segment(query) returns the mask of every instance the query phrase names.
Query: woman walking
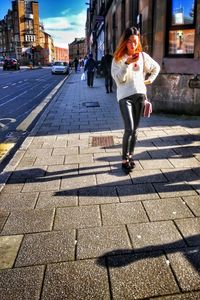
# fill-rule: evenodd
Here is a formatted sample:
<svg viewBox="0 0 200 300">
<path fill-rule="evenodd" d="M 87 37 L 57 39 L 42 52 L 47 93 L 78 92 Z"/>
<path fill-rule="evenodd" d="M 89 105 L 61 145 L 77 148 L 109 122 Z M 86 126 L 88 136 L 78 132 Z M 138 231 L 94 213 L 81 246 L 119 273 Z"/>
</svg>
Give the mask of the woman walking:
<svg viewBox="0 0 200 300">
<path fill-rule="evenodd" d="M 152 83 L 157 76 L 160 70 L 158 63 L 153 60 L 147 53 L 143 52 L 140 40 L 140 35 L 136 27 L 129 27 L 124 33 L 114 54 L 111 71 L 117 86 L 117 98 L 124 123 L 125 129 L 123 137 L 122 156 L 122 168 L 127 175 L 135 166 L 133 155 L 137 136 L 137 130 L 144 107 L 144 101 L 146 98 L 146 85 Z M 148 79 L 144 80 L 144 73 L 149 74 Z"/>
</svg>

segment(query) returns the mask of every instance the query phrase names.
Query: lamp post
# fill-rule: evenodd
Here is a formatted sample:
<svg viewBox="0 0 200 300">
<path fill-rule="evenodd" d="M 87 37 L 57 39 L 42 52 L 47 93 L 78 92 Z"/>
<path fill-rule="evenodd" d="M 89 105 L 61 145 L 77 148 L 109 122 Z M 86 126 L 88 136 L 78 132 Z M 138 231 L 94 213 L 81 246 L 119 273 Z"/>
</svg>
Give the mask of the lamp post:
<svg viewBox="0 0 200 300">
<path fill-rule="evenodd" d="M 85 2 L 85 4 L 89 6 L 89 33 L 88 38 L 89 48 L 89 52 L 91 52 L 91 45 L 90 41 L 91 35 L 91 12 L 92 14 L 91 7 L 91 0 L 89 2 Z"/>
</svg>

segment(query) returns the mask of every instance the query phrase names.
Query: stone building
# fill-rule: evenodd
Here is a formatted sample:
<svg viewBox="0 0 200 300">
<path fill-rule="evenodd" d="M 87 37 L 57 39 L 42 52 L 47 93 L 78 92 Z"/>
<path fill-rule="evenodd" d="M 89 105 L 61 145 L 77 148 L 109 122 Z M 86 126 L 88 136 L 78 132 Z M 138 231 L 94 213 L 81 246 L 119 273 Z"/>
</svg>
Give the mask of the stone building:
<svg viewBox="0 0 200 300">
<path fill-rule="evenodd" d="M 148 91 L 149 97 L 152 99 L 154 110 L 168 112 L 183 113 L 196 115 L 200 115 L 200 85 L 200 81 L 196 79 L 195 84 L 196 88 L 190 84 L 195 74 L 200 74 L 200 0 L 164 0 L 90 0 L 87 17 L 87 38 L 88 46 L 95 55 L 97 59 L 101 58 L 104 49 L 109 48 L 110 52 L 114 52 L 124 29 L 130 26 L 136 26 L 140 31 L 142 38 L 143 51 L 147 52 L 161 65 L 161 71 L 156 81 Z"/>
<path fill-rule="evenodd" d="M 84 38 L 75 38 L 75 40 L 71 43 L 69 45 L 69 61 L 72 62 L 73 62 L 75 58 L 82 59 L 87 55 L 87 50 L 86 39 Z"/>
<path fill-rule="evenodd" d="M 16 0 L 12 2 L 12 8 L 8 10 L 8 12 L 4 19 L 0 21 L 0 55 L 7 57 L 11 57 L 16 58 L 23 64 L 27 64 L 31 61 L 36 64 L 40 62 L 42 64 L 49 63 L 52 59 L 54 50 L 53 41 L 50 35 L 45 32 L 43 27 L 39 20 L 39 13 L 38 0 Z"/>
</svg>

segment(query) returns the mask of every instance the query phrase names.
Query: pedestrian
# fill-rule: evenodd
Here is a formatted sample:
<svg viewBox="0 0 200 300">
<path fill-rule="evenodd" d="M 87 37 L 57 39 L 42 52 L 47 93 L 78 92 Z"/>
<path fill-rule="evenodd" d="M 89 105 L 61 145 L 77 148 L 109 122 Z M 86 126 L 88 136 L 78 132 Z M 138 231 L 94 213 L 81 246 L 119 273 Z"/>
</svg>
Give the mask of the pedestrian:
<svg viewBox="0 0 200 300">
<path fill-rule="evenodd" d="M 75 72 L 76 74 L 77 72 L 79 62 L 77 56 L 74 60 Z"/>
<path fill-rule="evenodd" d="M 93 54 L 91 53 L 90 52 L 89 57 L 86 63 L 84 68 L 84 72 L 87 71 L 87 83 L 89 87 L 93 87 L 94 78 L 94 74 L 96 66 L 97 66 L 96 62 L 93 58 Z"/>
<path fill-rule="evenodd" d="M 113 56 L 109 53 L 109 49 L 107 49 L 106 52 L 105 56 L 102 57 L 101 66 L 102 71 L 103 69 L 104 78 L 105 76 L 105 81 L 106 93 L 107 93 L 111 92 L 112 94 L 112 90 L 113 82 L 111 72 L 111 68 Z"/>
<path fill-rule="evenodd" d="M 88 59 L 88 57 L 86 55 L 84 58 L 84 62 L 83 66 L 85 67 L 86 63 Z"/>
<path fill-rule="evenodd" d="M 119 42 L 119 44 L 114 54 L 111 71 L 113 77 L 116 83 L 117 89 L 117 98 L 124 123 L 125 130 L 124 131 L 122 149 L 122 169 L 127 175 L 136 166 L 133 157 L 135 145 L 137 137 L 137 130 L 144 107 L 144 102 L 146 98 L 146 85 L 151 84 L 157 76 L 160 70 L 160 66 L 146 53 L 142 51 L 139 31 L 134 26 L 126 29 Z M 144 79 L 144 74 L 148 74 L 148 78 Z"/>
</svg>

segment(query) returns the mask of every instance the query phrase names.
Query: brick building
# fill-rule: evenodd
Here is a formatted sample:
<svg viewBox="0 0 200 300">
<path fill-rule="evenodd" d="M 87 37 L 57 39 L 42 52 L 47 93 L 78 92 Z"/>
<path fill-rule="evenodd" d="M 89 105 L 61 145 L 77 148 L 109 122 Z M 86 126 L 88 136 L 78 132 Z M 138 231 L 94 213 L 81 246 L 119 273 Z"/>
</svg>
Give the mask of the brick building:
<svg viewBox="0 0 200 300">
<path fill-rule="evenodd" d="M 87 46 L 95 55 L 98 60 L 103 54 L 104 49 L 109 48 L 110 52 L 114 52 L 124 29 L 130 26 L 135 26 L 141 31 L 143 50 L 149 53 L 161 66 L 161 72 L 158 78 L 148 92 L 153 101 L 154 110 L 191 114 L 200 114 L 200 85 L 200 81 L 195 83 L 197 88 L 191 88 L 190 80 L 194 78 L 194 74 L 200 74 L 200 0 L 164 0 L 90 0 L 87 16 L 86 28 L 87 42 Z"/>
<path fill-rule="evenodd" d="M 87 53 L 87 48 L 86 39 L 84 38 L 75 38 L 75 40 L 71 43 L 69 45 L 69 61 L 72 62 L 73 62 L 75 58 L 82 59 L 86 56 L 88 52 Z"/>
<path fill-rule="evenodd" d="M 53 60 L 60 61 L 69 62 L 69 54 L 68 49 L 65 48 L 55 47 L 55 59 Z"/>
<path fill-rule="evenodd" d="M 0 56 L 13 57 L 19 59 L 21 63 L 28 64 L 31 60 L 35 63 L 45 64 L 51 61 L 54 55 L 54 50 L 53 41 L 50 35 L 44 32 L 44 29 L 42 25 L 39 20 L 39 13 L 38 0 L 16 0 L 12 2 L 12 8 L 8 10 L 8 12 L 4 19 L 0 21 Z"/>
</svg>

